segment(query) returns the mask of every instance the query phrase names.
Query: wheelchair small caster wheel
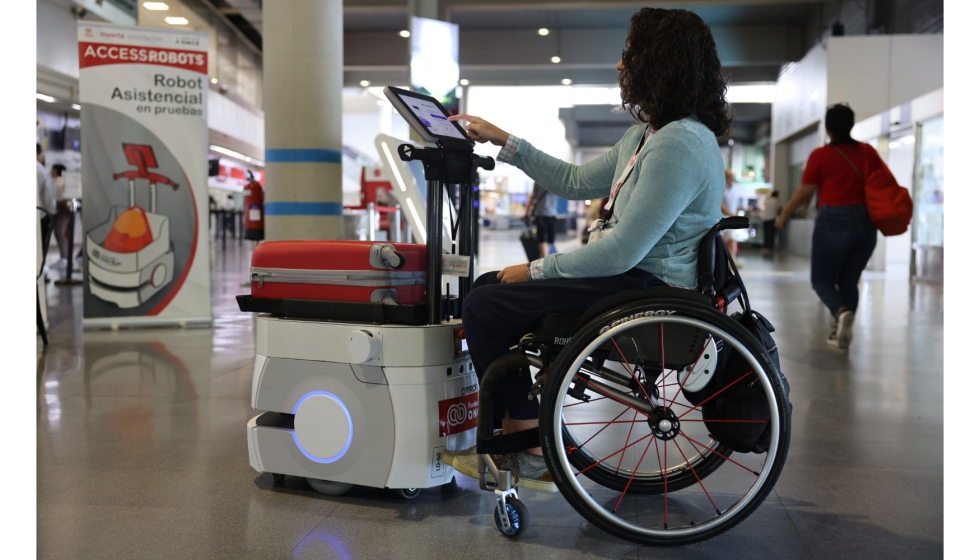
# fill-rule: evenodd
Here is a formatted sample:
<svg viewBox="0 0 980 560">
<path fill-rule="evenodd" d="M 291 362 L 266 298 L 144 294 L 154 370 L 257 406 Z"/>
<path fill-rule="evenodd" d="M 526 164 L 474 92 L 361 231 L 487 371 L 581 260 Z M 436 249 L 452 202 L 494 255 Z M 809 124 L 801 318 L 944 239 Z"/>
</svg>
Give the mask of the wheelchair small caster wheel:
<svg viewBox="0 0 980 560">
<path fill-rule="evenodd" d="M 285 485 L 286 475 L 277 473 L 272 473 L 273 483 L 276 485 Z"/>
<path fill-rule="evenodd" d="M 494 520 L 499 531 L 507 538 L 515 539 L 521 536 L 526 530 L 529 523 L 529 514 L 527 508 L 519 499 L 508 497 L 505 501 L 505 505 L 509 521 L 509 528 L 503 527 L 503 521 L 500 516 L 500 509 L 495 507 Z"/>
<path fill-rule="evenodd" d="M 406 500 L 411 500 L 417 498 L 421 492 L 421 488 L 406 488 L 397 490 L 398 496 Z"/>
</svg>

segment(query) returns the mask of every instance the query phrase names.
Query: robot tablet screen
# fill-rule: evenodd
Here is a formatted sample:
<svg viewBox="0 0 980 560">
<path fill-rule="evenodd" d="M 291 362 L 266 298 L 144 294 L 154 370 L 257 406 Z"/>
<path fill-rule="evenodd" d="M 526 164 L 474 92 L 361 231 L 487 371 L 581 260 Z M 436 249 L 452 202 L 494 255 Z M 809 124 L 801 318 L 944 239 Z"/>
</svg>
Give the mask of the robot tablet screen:
<svg viewBox="0 0 980 560">
<path fill-rule="evenodd" d="M 448 120 L 449 112 L 433 97 L 389 86 L 384 89 L 385 95 L 398 111 L 414 130 L 428 142 L 433 142 L 441 138 L 451 138 L 459 140 L 469 140 L 464 130 L 458 124 Z"/>
</svg>

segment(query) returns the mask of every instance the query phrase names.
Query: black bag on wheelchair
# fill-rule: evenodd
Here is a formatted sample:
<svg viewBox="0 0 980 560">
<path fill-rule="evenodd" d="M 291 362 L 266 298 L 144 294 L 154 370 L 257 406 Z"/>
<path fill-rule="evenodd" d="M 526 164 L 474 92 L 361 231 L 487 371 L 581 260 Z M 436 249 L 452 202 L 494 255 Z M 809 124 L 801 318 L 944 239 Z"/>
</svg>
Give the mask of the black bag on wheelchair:
<svg viewBox="0 0 980 560">
<path fill-rule="evenodd" d="M 703 389 L 694 393 L 684 391 L 686 397 L 694 404 L 701 403 L 702 416 L 709 433 L 721 444 L 739 453 L 762 453 L 768 449 L 771 437 L 770 415 L 765 393 L 758 385 L 756 375 L 745 375 L 753 370 L 741 355 L 719 340 L 718 365 L 712 381 Z M 755 310 L 744 313 L 736 313 L 732 316 L 745 326 L 767 349 L 771 360 L 777 371 L 785 393 L 788 399 L 790 387 L 780 368 L 777 346 L 771 334 L 775 327 L 763 316 Z"/>
<path fill-rule="evenodd" d="M 707 386 L 696 392 L 683 391 L 687 399 L 694 405 L 700 405 L 704 422 L 711 436 L 724 446 L 741 453 L 762 453 L 768 449 L 771 439 L 771 420 L 767 398 L 755 375 L 746 375 L 753 370 L 743 356 L 719 340 L 716 349 L 718 360 L 714 376 Z M 761 342 L 768 352 L 770 360 L 778 373 L 791 413 L 793 405 L 788 401 L 790 390 L 788 381 L 781 371 L 777 346 L 772 334 L 776 328 L 764 316 L 750 308 L 746 291 L 737 270 L 723 244 L 718 250 L 718 262 L 715 268 L 717 277 L 723 278 L 722 284 L 728 284 L 729 280 L 740 288 L 739 300 L 744 310 L 731 315 Z"/>
</svg>

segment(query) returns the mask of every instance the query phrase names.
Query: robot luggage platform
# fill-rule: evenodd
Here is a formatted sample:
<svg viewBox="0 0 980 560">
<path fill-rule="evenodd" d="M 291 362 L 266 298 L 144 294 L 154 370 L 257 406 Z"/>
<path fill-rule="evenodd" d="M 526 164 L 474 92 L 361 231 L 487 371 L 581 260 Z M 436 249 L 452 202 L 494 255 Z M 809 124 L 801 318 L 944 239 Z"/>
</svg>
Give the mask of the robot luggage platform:
<svg viewBox="0 0 980 560">
<path fill-rule="evenodd" d="M 398 489 L 403 497 L 412 498 L 422 489 L 450 483 L 455 471 L 443 463 L 442 451 L 474 446 L 478 385 L 472 363 L 461 349 L 460 321 L 428 326 L 384 325 L 356 325 L 260 316 L 257 322 L 257 354 L 253 377 L 252 405 L 255 409 L 270 411 L 253 418 L 248 425 L 249 460 L 255 471 L 306 477 L 314 488 L 330 494 L 342 493 L 352 485 Z"/>
</svg>

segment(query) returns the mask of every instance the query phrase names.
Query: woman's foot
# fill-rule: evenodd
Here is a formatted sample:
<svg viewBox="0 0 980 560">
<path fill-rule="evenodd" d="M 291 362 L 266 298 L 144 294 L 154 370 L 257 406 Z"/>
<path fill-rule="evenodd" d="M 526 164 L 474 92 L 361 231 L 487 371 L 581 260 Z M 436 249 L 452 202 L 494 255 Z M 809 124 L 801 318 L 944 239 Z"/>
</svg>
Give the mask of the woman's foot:
<svg viewBox="0 0 980 560">
<path fill-rule="evenodd" d="M 521 451 L 516 454 L 509 455 L 507 465 L 511 470 L 516 481 L 516 487 L 532 490 L 548 492 L 557 492 L 558 490 L 549 471 L 543 456 L 531 454 L 526 451 Z"/>
<path fill-rule="evenodd" d="M 848 349 L 853 339 L 853 333 L 854 313 L 845 308 L 838 312 L 836 320 L 836 325 L 835 336 L 837 344 L 841 349 Z"/>
</svg>

